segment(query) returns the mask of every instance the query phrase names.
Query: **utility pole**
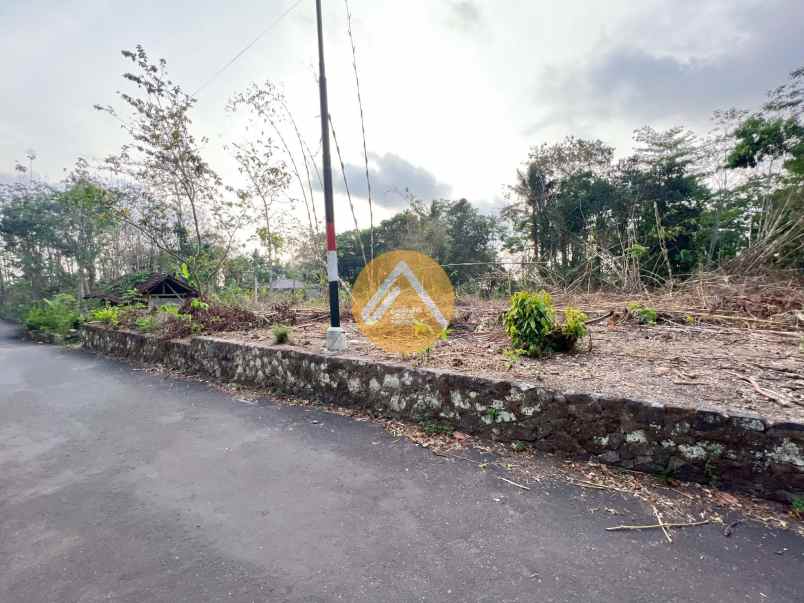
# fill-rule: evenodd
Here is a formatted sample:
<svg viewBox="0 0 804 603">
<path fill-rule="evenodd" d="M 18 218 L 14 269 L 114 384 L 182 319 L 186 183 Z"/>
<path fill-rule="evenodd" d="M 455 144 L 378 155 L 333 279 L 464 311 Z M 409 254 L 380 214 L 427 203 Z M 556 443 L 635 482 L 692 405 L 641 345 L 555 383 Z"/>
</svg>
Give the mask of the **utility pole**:
<svg viewBox="0 0 804 603">
<path fill-rule="evenodd" d="M 317 25 L 319 60 L 319 80 L 322 145 L 323 175 L 327 245 L 327 273 L 329 288 L 330 322 L 326 337 L 326 347 L 329 352 L 343 351 L 346 347 L 346 341 L 345 334 L 340 324 L 339 299 L 339 283 L 334 218 L 333 191 L 328 118 L 329 118 L 324 56 L 321 0 L 316 0 Z"/>
</svg>

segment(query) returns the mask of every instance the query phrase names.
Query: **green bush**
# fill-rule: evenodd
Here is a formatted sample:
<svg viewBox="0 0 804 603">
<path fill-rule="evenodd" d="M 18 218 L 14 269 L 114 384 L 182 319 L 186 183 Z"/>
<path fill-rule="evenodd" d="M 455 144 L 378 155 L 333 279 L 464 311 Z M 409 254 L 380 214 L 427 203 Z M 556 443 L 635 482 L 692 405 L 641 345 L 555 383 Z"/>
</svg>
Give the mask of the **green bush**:
<svg viewBox="0 0 804 603">
<path fill-rule="evenodd" d="M 287 326 L 283 325 L 275 325 L 272 330 L 273 335 L 275 344 L 284 344 L 288 343 L 289 339 L 290 330 Z"/>
<path fill-rule="evenodd" d="M 180 307 L 175 304 L 165 304 L 158 307 L 158 312 L 174 316 L 178 316 L 180 313 Z"/>
<path fill-rule="evenodd" d="M 209 310 L 209 304 L 198 298 L 193 298 L 190 302 L 190 308 L 193 310 L 197 310 L 204 311 Z"/>
<path fill-rule="evenodd" d="M 563 334 L 573 337 L 577 340 L 584 337 L 589 333 L 586 324 L 588 317 L 585 313 L 578 309 L 573 307 L 567 307 L 564 312 L 564 322 L 561 328 Z"/>
<path fill-rule="evenodd" d="M 120 308 L 115 306 L 106 306 L 95 310 L 90 313 L 91 320 L 98 321 L 110 326 L 115 327 L 119 326 L 120 322 L 119 314 L 120 312 Z"/>
<path fill-rule="evenodd" d="M 566 308 L 565 313 L 565 323 L 559 324 L 556 320 L 556 313 L 550 294 L 544 291 L 534 292 L 519 292 L 513 295 L 510 308 L 503 316 L 506 333 L 511 337 L 514 350 L 531 357 L 540 357 L 555 352 L 567 352 L 573 349 L 578 339 L 587 335 L 588 331 L 585 323 L 587 316 L 577 308 Z"/>
<path fill-rule="evenodd" d="M 146 315 L 148 316 L 143 316 L 135 320 L 135 325 L 138 330 L 144 333 L 148 333 L 154 331 L 157 325 L 156 320 L 152 315 Z"/>
<path fill-rule="evenodd" d="M 24 320 L 27 330 L 60 335 L 64 336 L 79 326 L 81 318 L 79 314 L 75 297 L 71 294 L 63 293 L 55 296 L 51 299 L 46 299 L 33 305 L 26 314 Z"/>
</svg>

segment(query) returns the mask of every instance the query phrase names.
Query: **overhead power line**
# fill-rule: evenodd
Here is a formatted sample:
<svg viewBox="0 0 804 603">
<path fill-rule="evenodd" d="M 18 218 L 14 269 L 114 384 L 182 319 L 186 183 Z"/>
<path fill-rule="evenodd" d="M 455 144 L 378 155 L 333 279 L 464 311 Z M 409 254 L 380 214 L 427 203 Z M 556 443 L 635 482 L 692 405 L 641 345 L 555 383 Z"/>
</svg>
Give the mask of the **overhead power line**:
<svg viewBox="0 0 804 603">
<path fill-rule="evenodd" d="M 275 27 L 303 1 L 297 0 L 271 22 L 270 25 L 244 47 L 225 64 L 220 68 L 192 94 L 193 98 L 197 96 L 199 92 L 205 88 L 230 67 L 268 33 Z"/>
</svg>

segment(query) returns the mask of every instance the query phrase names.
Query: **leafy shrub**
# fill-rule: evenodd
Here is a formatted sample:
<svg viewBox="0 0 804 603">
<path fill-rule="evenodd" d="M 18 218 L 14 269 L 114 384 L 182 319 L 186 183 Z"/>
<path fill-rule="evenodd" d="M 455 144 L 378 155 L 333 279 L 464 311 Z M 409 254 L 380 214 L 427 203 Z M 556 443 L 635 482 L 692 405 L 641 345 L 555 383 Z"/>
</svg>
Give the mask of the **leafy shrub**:
<svg viewBox="0 0 804 603">
<path fill-rule="evenodd" d="M 526 355 L 537 357 L 547 352 L 546 347 L 548 334 L 555 328 L 555 312 L 551 296 L 545 290 L 536 293 L 524 292 L 515 293 L 512 297 L 510 309 L 504 314 L 504 323 L 507 334 L 511 337 L 514 348 L 524 350 Z"/>
<path fill-rule="evenodd" d="M 113 306 L 105 306 L 97 309 L 91 312 L 90 315 L 91 320 L 101 322 L 110 326 L 115 327 L 119 326 L 120 322 L 119 316 L 120 308 Z"/>
<path fill-rule="evenodd" d="M 158 312 L 161 313 L 176 316 L 180 313 L 180 307 L 175 304 L 165 304 L 158 307 Z"/>
<path fill-rule="evenodd" d="M 555 352 L 567 352 L 573 349 L 578 339 L 587 335 L 588 331 L 585 323 L 587 316 L 577 308 L 566 308 L 565 313 L 565 322 L 561 324 L 557 323 L 555 309 L 550 294 L 544 291 L 534 292 L 518 292 L 512 297 L 510 309 L 503 316 L 505 329 L 512 340 L 513 347 L 516 352 L 532 357 L 539 357 Z"/>
<path fill-rule="evenodd" d="M 444 422 L 427 419 L 421 419 L 419 422 L 421 428 L 424 433 L 428 435 L 452 434 L 456 429 L 448 423 Z"/>
<path fill-rule="evenodd" d="M 567 307 L 564 311 L 564 322 L 561 328 L 563 334 L 573 337 L 577 340 L 585 337 L 588 333 L 588 329 L 585 323 L 588 319 L 587 315 L 579 309 L 572 307 Z"/>
<path fill-rule="evenodd" d="M 26 314 L 24 321 L 26 328 L 32 331 L 41 332 L 65 336 L 73 329 L 79 326 L 81 318 L 79 314 L 75 297 L 71 294 L 63 293 L 55 296 L 51 299 L 46 299 L 33 305 Z"/>
<path fill-rule="evenodd" d="M 157 322 L 154 316 L 149 315 L 140 317 L 135 320 L 135 325 L 138 330 L 144 333 L 148 333 L 154 331 L 157 325 Z"/>
<path fill-rule="evenodd" d="M 657 312 L 654 307 L 644 306 L 637 302 L 631 302 L 627 304 L 627 309 L 630 315 L 638 320 L 639 323 L 644 324 L 649 324 L 651 325 L 656 324 L 658 316 Z"/>
<path fill-rule="evenodd" d="M 198 298 L 193 298 L 190 302 L 190 308 L 193 310 L 209 310 L 209 304 Z"/>
<path fill-rule="evenodd" d="M 287 326 L 283 325 L 276 325 L 272 328 L 272 332 L 274 339 L 274 344 L 286 344 L 289 340 L 289 336 L 290 330 Z"/>
</svg>

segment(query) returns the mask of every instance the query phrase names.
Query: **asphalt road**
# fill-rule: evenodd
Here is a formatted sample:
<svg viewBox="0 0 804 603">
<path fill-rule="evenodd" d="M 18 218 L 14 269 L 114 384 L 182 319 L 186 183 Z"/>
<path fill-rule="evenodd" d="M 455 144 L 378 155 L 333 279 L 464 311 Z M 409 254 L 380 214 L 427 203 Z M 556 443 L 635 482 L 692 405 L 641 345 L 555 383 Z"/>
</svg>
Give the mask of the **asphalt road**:
<svg viewBox="0 0 804 603">
<path fill-rule="evenodd" d="M 589 509 L 613 505 L 648 523 L 653 519 L 638 503 L 606 492 L 579 493 L 573 486 L 535 487 L 529 493 L 503 483 L 470 463 L 437 457 L 407 441 L 390 437 L 379 426 L 307 408 L 282 406 L 267 400 L 251 406 L 200 384 L 159 377 L 87 353 L 14 340 L 12 327 L 0 322 L 0 602 L 299 601 L 620 601 L 804 601 L 804 542 L 793 534 L 745 524 L 728 540 L 716 525 L 676 532 L 671 546 L 656 532 L 605 532 L 614 518 Z"/>
</svg>

